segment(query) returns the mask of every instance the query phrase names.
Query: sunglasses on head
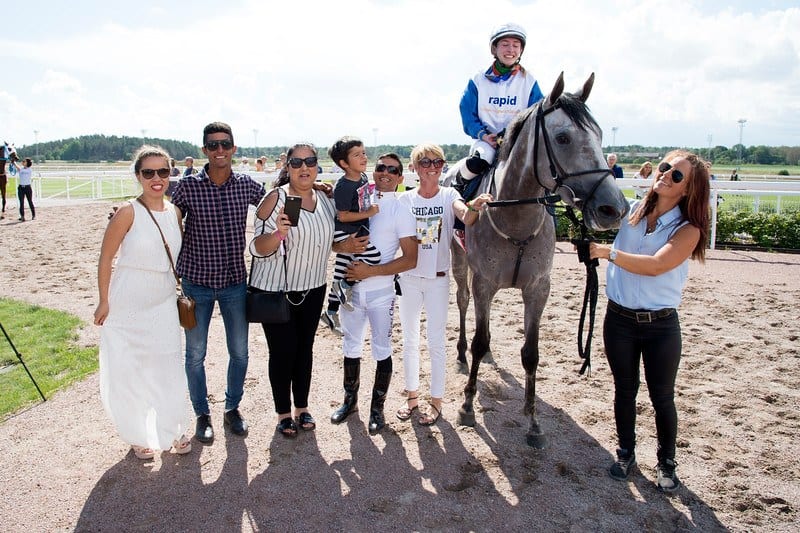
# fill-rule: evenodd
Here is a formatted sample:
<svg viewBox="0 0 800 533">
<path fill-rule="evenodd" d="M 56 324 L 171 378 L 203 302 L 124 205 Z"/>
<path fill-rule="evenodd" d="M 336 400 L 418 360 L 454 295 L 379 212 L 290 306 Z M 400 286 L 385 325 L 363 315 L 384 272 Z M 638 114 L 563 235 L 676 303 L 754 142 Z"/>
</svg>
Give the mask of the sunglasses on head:
<svg viewBox="0 0 800 533">
<path fill-rule="evenodd" d="M 399 167 L 392 165 L 387 165 L 379 163 L 375 167 L 375 172 L 386 172 L 393 175 L 399 175 L 400 171 Z"/>
<path fill-rule="evenodd" d="M 140 169 L 139 173 L 143 178 L 148 180 L 153 179 L 156 174 L 157 174 L 159 178 L 168 178 L 170 175 L 170 168 L 160 168 L 158 169 Z"/>
<path fill-rule="evenodd" d="M 295 169 L 299 169 L 304 163 L 309 168 L 316 168 L 318 163 L 318 158 L 315 156 L 308 156 L 310 157 L 302 158 L 293 157 L 287 160 L 291 167 Z"/>
<path fill-rule="evenodd" d="M 418 165 L 424 168 L 430 168 L 432 164 L 434 168 L 439 169 L 443 167 L 445 162 L 442 158 L 437 158 L 432 160 L 426 157 L 418 161 Z"/>
<path fill-rule="evenodd" d="M 216 151 L 220 146 L 225 150 L 230 150 L 233 146 L 233 142 L 228 139 L 223 140 L 215 140 L 207 141 L 205 145 L 206 149 L 210 151 Z"/>
<path fill-rule="evenodd" d="M 679 170 L 677 168 L 673 168 L 670 164 L 666 162 L 661 162 L 658 167 L 658 171 L 663 174 L 664 174 L 672 170 L 671 177 L 672 181 L 677 184 L 681 182 L 685 177 L 683 173 Z"/>
</svg>

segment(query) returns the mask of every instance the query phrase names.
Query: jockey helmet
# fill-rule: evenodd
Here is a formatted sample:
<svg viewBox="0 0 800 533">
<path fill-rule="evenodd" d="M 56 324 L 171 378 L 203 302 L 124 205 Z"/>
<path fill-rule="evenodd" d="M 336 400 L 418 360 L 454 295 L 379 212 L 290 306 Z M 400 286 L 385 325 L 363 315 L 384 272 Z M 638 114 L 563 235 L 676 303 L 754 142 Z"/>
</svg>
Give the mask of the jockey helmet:
<svg viewBox="0 0 800 533">
<path fill-rule="evenodd" d="M 507 37 L 511 37 L 519 39 L 521 42 L 523 50 L 526 43 L 526 34 L 524 29 L 519 25 L 511 23 L 507 23 L 500 26 L 493 31 L 491 35 L 490 42 L 491 46 L 494 47 L 500 39 Z"/>
</svg>

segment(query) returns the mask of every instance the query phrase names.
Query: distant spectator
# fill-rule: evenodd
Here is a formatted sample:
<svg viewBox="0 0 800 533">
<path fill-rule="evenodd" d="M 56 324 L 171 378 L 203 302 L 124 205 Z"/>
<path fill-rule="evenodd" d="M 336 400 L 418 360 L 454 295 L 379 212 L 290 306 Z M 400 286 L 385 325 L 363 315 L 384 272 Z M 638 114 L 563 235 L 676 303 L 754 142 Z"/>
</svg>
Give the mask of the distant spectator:
<svg viewBox="0 0 800 533">
<path fill-rule="evenodd" d="M 736 169 L 734 169 L 731 174 L 730 179 L 730 181 L 739 181 L 739 177 Z"/>
<path fill-rule="evenodd" d="M 652 172 L 652 163 L 648 162 L 643 163 L 638 172 L 634 175 L 633 179 L 650 179 Z M 635 196 L 637 199 L 641 199 L 649 188 L 649 186 L 635 186 Z"/>
<path fill-rule="evenodd" d="M 181 174 L 177 166 L 176 160 L 172 157 L 170 160 L 170 176 L 173 177 L 180 176 Z"/>
<path fill-rule="evenodd" d="M 260 157 L 256 159 L 256 172 L 263 172 L 264 170 L 264 164 L 265 158 Z"/>
<path fill-rule="evenodd" d="M 243 157 L 239 165 L 237 170 L 244 172 L 250 171 L 251 169 L 248 158 L 247 157 Z"/>
<path fill-rule="evenodd" d="M 615 179 L 623 179 L 624 175 L 623 170 L 621 166 L 617 165 L 617 155 L 614 153 L 610 153 L 607 157 L 608 166 L 612 171 L 614 175 Z"/>
<path fill-rule="evenodd" d="M 197 172 L 193 165 L 194 161 L 192 157 L 187 156 L 185 159 L 185 169 L 182 176 L 194 176 Z"/>
<path fill-rule="evenodd" d="M 18 190 L 19 212 L 20 216 L 18 221 L 25 221 L 24 201 L 26 198 L 31 212 L 31 220 L 35 219 L 35 207 L 32 201 L 32 162 L 31 158 L 25 158 L 23 166 L 19 169 L 18 176 Z"/>
</svg>

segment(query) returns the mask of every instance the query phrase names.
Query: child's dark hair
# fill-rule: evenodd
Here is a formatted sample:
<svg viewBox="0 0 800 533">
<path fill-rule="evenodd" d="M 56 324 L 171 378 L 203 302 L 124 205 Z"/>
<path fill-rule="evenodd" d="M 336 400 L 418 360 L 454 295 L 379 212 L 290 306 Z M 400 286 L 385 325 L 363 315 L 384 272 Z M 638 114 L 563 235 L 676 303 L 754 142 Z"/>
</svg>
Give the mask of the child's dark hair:
<svg viewBox="0 0 800 533">
<path fill-rule="evenodd" d="M 28 167 L 32 166 L 32 159 L 30 158 L 25 158 L 24 161 L 26 167 Z"/>
<path fill-rule="evenodd" d="M 347 156 L 350 149 L 359 146 L 364 146 L 364 142 L 355 137 L 345 136 L 338 140 L 329 148 L 328 153 L 329 157 L 333 160 L 334 163 L 340 166 L 340 161 L 347 161 Z"/>
</svg>

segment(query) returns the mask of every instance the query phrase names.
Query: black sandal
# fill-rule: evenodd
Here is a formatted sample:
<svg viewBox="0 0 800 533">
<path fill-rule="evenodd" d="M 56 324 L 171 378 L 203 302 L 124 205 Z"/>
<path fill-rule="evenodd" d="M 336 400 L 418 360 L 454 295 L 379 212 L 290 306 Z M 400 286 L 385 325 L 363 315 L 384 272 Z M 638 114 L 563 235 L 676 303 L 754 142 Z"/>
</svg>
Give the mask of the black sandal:
<svg viewBox="0 0 800 533">
<path fill-rule="evenodd" d="M 290 416 L 281 420 L 277 425 L 276 430 L 280 433 L 287 438 L 295 438 L 298 433 L 298 428 L 294 421 Z"/>
<path fill-rule="evenodd" d="M 311 431 L 316 428 L 316 424 L 315 420 L 310 413 L 306 412 L 302 412 L 301 414 L 295 417 L 295 421 L 297 425 L 301 429 L 305 431 Z"/>
</svg>

